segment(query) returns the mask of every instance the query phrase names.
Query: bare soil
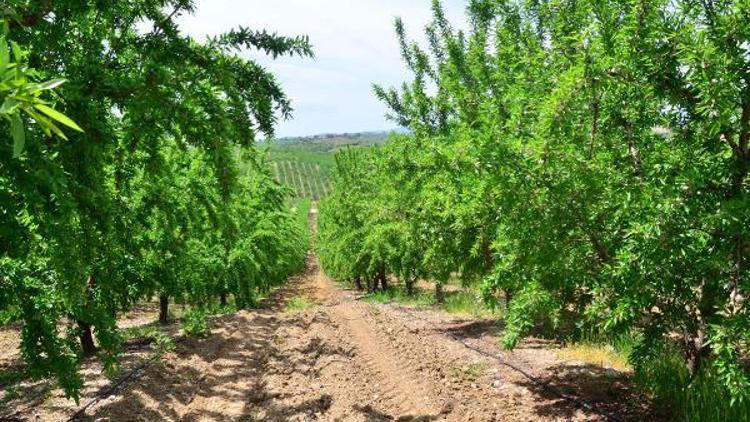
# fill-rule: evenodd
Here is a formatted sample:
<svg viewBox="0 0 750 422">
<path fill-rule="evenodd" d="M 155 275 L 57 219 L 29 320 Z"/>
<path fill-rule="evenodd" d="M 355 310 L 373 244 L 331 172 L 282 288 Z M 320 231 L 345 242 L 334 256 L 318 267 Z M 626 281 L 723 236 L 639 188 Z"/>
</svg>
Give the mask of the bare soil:
<svg viewBox="0 0 750 422">
<path fill-rule="evenodd" d="M 87 420 L 136 421 L 169 420 L 201 421 L 206 420 L 327 420 L 336 421 L 443 420 L 452 421 L 605 420 L 603 415 L 560 398 L 503 364 L 508 362 L 561 389 L 623 419 L 639 420 L 647 416 L 634 404 L 644 401 L 628 390 L 627 377 L 614 371 L 558 360 L 552 343 L 531 339 L 513 353 L 503 352 L 496 346 L 500 326 L 492 320 L 460 320 L 437 311 L 419 310 L 393 305 L 375 305 L 358 300 L 358 294 L 336 287 L 318 268 L 312 257 L 307 271 L 271 296 L 260 310 L 244 311 L 215 318 L 211 334 L 203 339 L 180 337 L 175 352 L 169 353 L 137 373 L 121 390 L 108 394 L 113 381 L 102 375 L 100 365 L 94 360 L 83 365 L 87 384 L 80 406 L 63 398 L 60 392 L 41 382 L 26 385 L 19 397 L 9 402 L 5 418 L 20 420 L 65 420 L 94 398 L 101 398 L 82 415 Z M 151 345 L 136 345 L 124 353 L 123 375 L 149 359 Z M 312 299 L 316 306 L 301 312 L 284 312 L 284 302 L 299 295 Z M 147 309 L 140 313 L 151 316 Z M 142 318 L 136 315 L 129 322 Z"/>
<path fill-rule="evenodd" d="M 163 329 L 176 337 L 176 349 L 159 357 L 149 342 L 132 341 L 123 353 L 121 374 L 110 379 L 103 375 L 101 365 L 94 359 L 84 362 L 82 369 L 86 384 L 80 404 L 73 403 L 48 381 L 26 381 L 11 388 L 0 385 L 0 420 L 63 421 L 74 415 L 84 420 L 109 421 L 222 421 L 226 420 L 263 421 L 491 421 L 568 420 L 579 421 L 616 420 L 651 420 L 647 398 L 630 390 L 629 376 L 609 368 L 559 360 L 554 342 L 528 338 L 513 353 L 501 350 L 497 344 L 502 327 L 496 320 L 461 318 L 435 310 L 422 310 L 396 305 L 381 305 L 364 302 L 358 293 L 338 287 L 319 270 L 315 257 L 310 255 L 307 270 L 265 300 L 261 309 L 214 317 L 210 334 L 204 338 L 185 337 L 174 324 Z M 153 308 L 143 307 L 121 321 L 122 328 L 152 323 L 156 316 Z M 303 295 L 315 305 L 303 311 L 285 311 L 284 303 Z M 16 345 L 13 327 L 0 331 L 3 350 Z M 6 351 L 0 352 L 0 369 L 6 371 L 17 358 Z M 565 400 L 551 390 L 571 397 Z"/>
</svg>

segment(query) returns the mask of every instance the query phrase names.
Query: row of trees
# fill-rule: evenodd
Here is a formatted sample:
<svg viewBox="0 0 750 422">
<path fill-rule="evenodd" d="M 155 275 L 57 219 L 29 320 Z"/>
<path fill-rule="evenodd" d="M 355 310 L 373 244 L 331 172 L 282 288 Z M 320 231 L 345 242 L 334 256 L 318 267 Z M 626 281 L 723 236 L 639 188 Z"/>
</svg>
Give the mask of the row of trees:
<svg viewBox="0 0 750 422">
<path fill-rule="evenodd" d="M 466 279 L 481 280 L 489 303 L 507 302 L 505 346 L 512 347 L 541 320 L 614 336 L 627 334 L 636 340 L 631 360 L 638 369 L 670 347 L 678 347 L 691 374 L 714 371 L 735 400 L 747 399 L 750 383 L 742 364 L 750 337 L 750 223 L 750 1 L 552 1 L 472 0 L 467 7 L 469 30 L 453 30 L 437 0 L 433 4 L 434 20 L 426 27 L 427 48 L 408 41 L 401 21 L 395 22 L 402 55 L 414 78 L 400 89 L 375 88 L 377 96 L 389 106 L 392 118 L 412 134 L 393 137 L 382 149 L 339 155 L 334 193 L 321 205 L 319 244 L 322 267 L 336 278 L 375 286 L 392 273 L 410 287 L 417 278 L 435 279 L 438 287 L 456 272 Z"/>
<path fill-rule="evenodd" d="M 252 60 L 238 56 L 240 50 L 258 51 L 275 57 L 284 54 L 313 55 L 306 37 L 289 38 L 240 28 L 200 43 L 180 33 L 176 18 L 193 10 L 193 0 L 78 1 L 74 0 L 9 1 L 1 9 L 5 36 L 0 43 L 0 102 L 0 114 L 13 141 L 0 144 L 0 310 L 9 320 L 22 322 L 21 352 L 32 376 L 54 376 L 68 395 L 77 399 L 82 380 L 76 371 L 80 356 L 97 352 L 108 368 L 114 368 L 120 340 L 116 327 L 116 316 L 141 299 L 160 296 L 162 321 L 167 319 L 169 298 L 178 298 L 199 307 L 232 296 L 239 307 L 251 306 L 258 294 L 303 267 L 307 248 L 306 228 L 285 204 L 286 190 L 275 182 L 263 155 L 253 146 L 257 133 L 271 137 L 277 116 L 288 117 L 291 105 L 273 76 Z"/>
</svg>

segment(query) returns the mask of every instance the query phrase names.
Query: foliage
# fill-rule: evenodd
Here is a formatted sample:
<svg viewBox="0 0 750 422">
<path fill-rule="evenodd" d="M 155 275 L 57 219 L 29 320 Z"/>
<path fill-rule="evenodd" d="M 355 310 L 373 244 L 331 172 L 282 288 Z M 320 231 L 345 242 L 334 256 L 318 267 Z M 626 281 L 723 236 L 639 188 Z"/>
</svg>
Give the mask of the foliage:
<svg viewBox="0 0 750 422">
<path fill-rule="evenodd" d="M 80 127 L 68 117 L 51 107 L 49 101 L 43 99 L 42 95 L 53 90 L 67 81 L 63 79 L 54 79 L 42 82 L 34 82 L 38 73 L 33 69 L 29 68 L 25 61 L 27 54 L 21 46 L 14 42 L 8 42 L 9 28 L 5 19 L 0 19 L 2 30 L 0 37 L 0 98 L 1 102 L 0 111 L 0 116 L 8 122 L 13 140 L 13 158 L 18 158 L 25 148 L 26 136 L 22 115 L 26 115 L 43 130 L 47 136 L 53 134 L 67 140 L 63 131 L 59 128 L 58 123 L 78 131 L 83 131 Z"/>
<path fill-rule="evenodd" d="M 643 386 L 655 394 L 658 400 L 658 407 L 662 409 L 665 417 L 673 417 L 679 414 L 684 421 L 741 421 L 750 419 L 750 404 L 747 400 L 738 402 L 722 384 L 721 380 L 712 369 L 707 370 L 692 379 L 684 363 L 684 359 L 677 350 L 668 349 L 663 351 L 660 359 L 651 361 L 636 373 L 636 379 L 639 385 Z"/>
<path fill-rule="evenodd" d="M 395 22 L 403 57 L 414 78 L 399 89 L 376 87 L 375 94 L 389 106 L 391 117 L 412 133 L 393 137 L 384 147 L 366 154 L 340 153 L 334 178 L 334 191 L 321 206 L 319 245 L 322 265 L 334 278 L 349 281 L 385 279 L 384 271 L 408 283 L 417 276 L 436 280 L 439 287 L 454 272 L 469 280 L 483 280 L 485 297 L 491 303 L 507 305 L 505 345 L 512 347 L 540 321 L 585 332 L 592 329 L 612 338 L 623 334 L 638 339 L 630 358 L 636 370 L 644 370 L 670 346 L 678 347 L 687 376 L 679 382 L 699 387 L 701 374 L 711 374 L 735 405 L 748 401 L 750 378 L 742 365 L 750 334 L 750 310 L 746 301 L 750 286 L 750 181 L 750 3 L 683 0 L 650 2 L 472 0 L 467 7 L 469 30 L 457 32 L 448 22 L 438 1 L 433 1 L 433 21 L 426 27 L 427 49 L 409 41 L 402 21 Z"/>
<path fill-rule="evenodd" d="M 21 354 L 35 377 L 54 376 L 68 395 L 76 399 L 82 382 L 76 370 L 80 357 L 97 352 L 107 368 L 114 369 L 121 339 L 115 324 L 118 315 L 140 300 L 158 295 L 166 306 L 174 297 L 200 308 L 231 297 L 238 307 L 252 306 L 257 296 L 304 266 L 308 234 L 285 204 L 286 190 L 275 181 L 263 154 L 253 145 L 257 135 L 272 136 L 276 119 L 290 115 L 292 106 L 273 75 L 257 63 L 238 54 L 241 48 L 277 56 L 284 54 L 312 55 L 307 37 L 282 37 L 271 33 L 240 28 L 200 42 L 182 34 L 176 22 L 180 14 L 193 12 L 193 0 L 152 0 L 88 2 L 72 1 L 16 1 L 4 5 L 8 30 L 0 45 L 2 115 L 15 142 L 0 145 L 0 313 L 22 323 Z M 5 53 L 10 41 L 14 58 Z M 25 127 L 22 143 L 18 121 Z"/>
<path fill-rule="evenodd" d="M 208 318 L 209 314 L 206 308 L 202 307 L 196 307 L 190 309 L 185 315 L 183 322 L 183 329 L 186 334 L 193 336 L 201 337 L 207 335 L 210 331 Z"/>
<path fill-rule="evenodd" d="M 312 307 L 313 303 L 307 298 L 303 296 L 297 296 L 291 298 L 285 302 L 284 308 L 286 312 L 299 312 L 304 311 Z"/>
</svg>

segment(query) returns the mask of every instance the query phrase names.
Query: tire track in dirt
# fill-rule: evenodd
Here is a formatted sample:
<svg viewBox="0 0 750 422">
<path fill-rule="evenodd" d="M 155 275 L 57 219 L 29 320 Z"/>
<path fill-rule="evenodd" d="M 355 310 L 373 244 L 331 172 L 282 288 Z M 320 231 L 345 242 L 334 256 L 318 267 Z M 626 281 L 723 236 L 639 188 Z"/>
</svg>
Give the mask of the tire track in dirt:
<svg viewBox="0 0 750 422">
<path fill-rule="evenodd" d="M 315 272 L 306 280 L 305 293 L 318 304 L 317 308 L 296 316 L 297 321 L 287 324 L 297 328 L 285 328 L 280 332 L 286 340 L 279 353 L 295 363 L 295 369 L 288 374 L 291 379 L 284 380 L 269 378 L 269 389 L 280 392 L 285 391 L 291 395 L 298 394 L 312 401 L 317 396 L 309 391 L 290 391 L 291 384 L 309 384 L 331 399 L 331 407 L 325 415 L 325 420 L 416 420 L 425 421 L 443 419 L 443 407 L 440 402 L 435 400 L 436 394 L 432 385 L 424 380 L 391 346 L 387 338 L 373 324 L 369 308 L 347 297 L 345 293 L 334 287 L 318 268 L 313 257 L 311 265 Z M 304 373 L 309 374 L 305 381 L 297 380 Z"/>
<path fill-rule="evenodd" d="M 343 322 L 342 327 L 353 341 L 358 354 L 364 361 L 365 368 L 374 376 L 370 382 L 376 385 L 384 394 L 384 398 L 390 403 L 393 410 L 397 411 L 399 416 L 403 418 L 416 417 L 436 417 L 443 412 L 443 407 L 438 405 L 434 401 L 436 394 L 406 362 L 401 360 L 399 356 L 392 347 L 371 328 L 366 321 L 366 312 L 357 302 L 350 302 L 337 305 L 328 311 L 334 320 Z"/>
<path fill-rule="evenodd" d="M 291 279 L 289 283 L 269 297 L 263 309 L 239 312 L 214 318 L 211 334 L 204 338 L 181 337 L 176 350 L 148 369 L 126 389 L 92 406 L 85 414 L 87 419 L 197 421 L 208 420 L 289 421 L 470 421 L 599 420 L 598 415 L 582 412 L 566 403 L 542 396 L 512 371 L 448 338 L 423 318 L 387 305 L 382 306 L 359 301 L 353 292 L 338 287 L 322 272 L 314 256 L 310 255 L 305 273 Z M 302 296 L 311 299 L 316 305 L 307 310 L 286 312 L 283 305 L 289 300 Z M 42 420 L 60 420 L 59 416 L 72 414 L 75 407 L 56 406 L 42 409 Z M 450 330 L 450 324 L 436 315 L 440 326 Z M 315 215 L 312 211 L 310 224 L 314 229 Z"/>
<path fill-rule="evenodd" d="M 405 419 L 465 421 L 472 420 L 600 420 L 599 415 L 587 414 L 559 400 L 540 397 L 519 374 L 498 365 L 495 360 L 467 348 L 460 343 L 435 330 L 435 326 L 389 305 L 382 306 L 359 301 L 352 292 L 338 288 L 319 270 L 314 277 L 313 295 L 329 315 L 331 320 L 339 324 L 344 336 L 354 343 L 358 358 L 365 362 L 366 370 L 374 374 L 372 383 L 387 394 L 389 408 L 392 414 Z M 469 368 L 481 368 L 464 380 L 462 373 Z"/>
</svg>

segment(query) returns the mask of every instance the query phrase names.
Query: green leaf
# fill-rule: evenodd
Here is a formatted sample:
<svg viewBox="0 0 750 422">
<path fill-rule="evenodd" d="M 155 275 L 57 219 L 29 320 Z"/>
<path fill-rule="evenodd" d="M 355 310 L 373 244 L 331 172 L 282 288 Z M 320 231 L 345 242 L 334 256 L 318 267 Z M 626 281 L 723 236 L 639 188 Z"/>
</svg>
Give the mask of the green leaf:
<svg viewBox="0 0 750 422">
<path fill-rule="evenodd" d="M 19 114 L 14 114 L 11 120 L 11 131 L 14 142 L 13 151 L 13 158 L 18 158 L 23 151 L 25 146 L 26 139 L 25 134 L 25 130 Z"/>
<path fill-rule="evenodd" d="M 37 113 L 31 109 L 27 109 L 29 108 L 23 110 L 38 124 L 45 134 L 47 136 L 52 136 L 52 128 L 56 126 L 49 120 L 49 119 L 42 115 Z M 62 138 L 67 140 L 63 133 Z M 55 133 L 59 135 L 57 131 Z"/>
<path fill-rule="evenodd" d="M 23 60 L 24 52 L 16 42 L 11 42 L 13 52 L 14 56 L 16 62 L 20 62 Z"/>
<path fill-rule="evenodd" d="M 50 107 L 43 104 L 36 104 L 35 107 L 42 112 L 53 119 L 71 128 L 80 132 L 84 131 L 72 120 L 68 117 L 54 109 Z"/>
<path fill-rule="evenodd" d="M 19 103 L 18 101 L 10 97 L 6 97 L 6 98 L 3 103 L 0 107 L 0 115 L 8 115 L 14 112 L 14 111 L 16 107 Z"/>
<path fill-rule="evenodd" d="M 55 79 L 41 83 L 36 86 L 36 90 L 39 91 L 46 90 L 50 90 L 54 89 L 68 81 L 66 79 L 58 78 L 59 79 Z"/>
<path fill-rule="evenodd" d="M 9 49 L 6 41 L 4 37 L 0 37 L 0 70 L 5 70 L 10 62 L 10 58 Z"/>
</svg>

